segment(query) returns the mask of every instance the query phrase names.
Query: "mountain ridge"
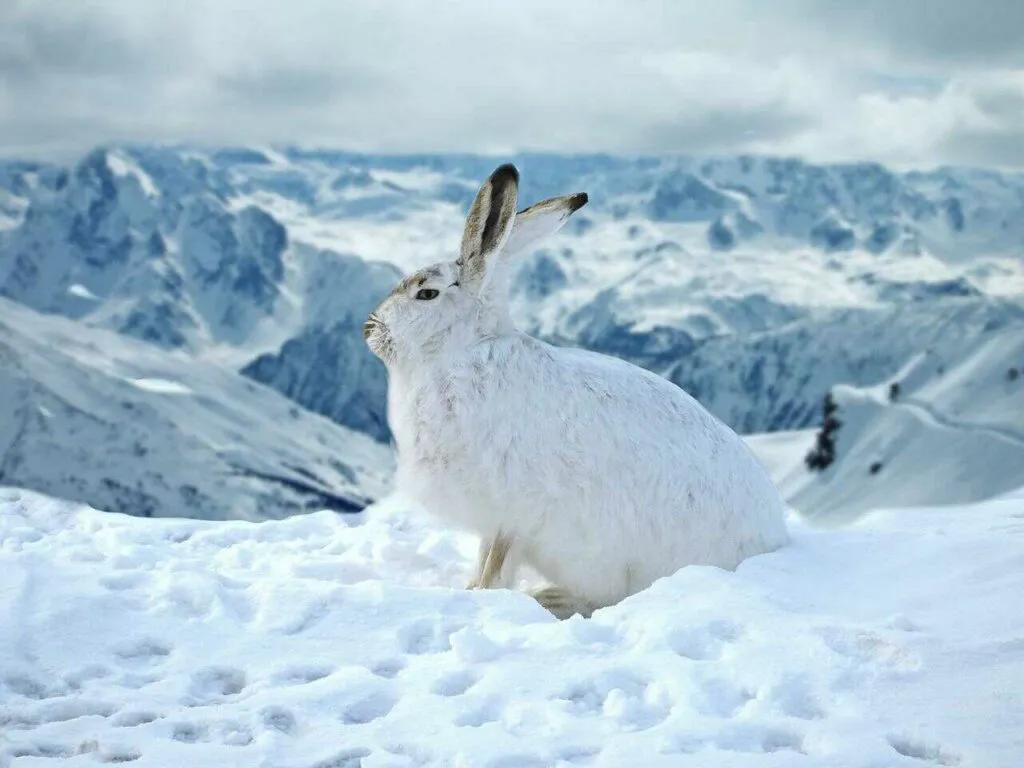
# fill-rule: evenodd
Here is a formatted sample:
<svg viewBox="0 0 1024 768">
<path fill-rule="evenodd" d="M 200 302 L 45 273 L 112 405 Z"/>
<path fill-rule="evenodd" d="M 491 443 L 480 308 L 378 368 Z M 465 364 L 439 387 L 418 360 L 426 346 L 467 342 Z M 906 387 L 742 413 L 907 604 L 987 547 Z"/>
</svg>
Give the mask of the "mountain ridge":
<svg viewBox="0 0 1024 768">
<path fill-rule="evenodd" d="M 507 157 L 522 171 L 521 208 L 544 197 L 586 190 L 591 202 L 560 233 L 517 264 L 510 301 L 518 326 L 551 343 L 584 346 L 644 365 L 688 390 L 720 418 L 742 433 L 815 427 L 823 394 L 836 384 L 866 386 L 895 374 L 913 354 L 935 347 L 955 366 L 970 342 L 999 327 L 1024 328 L 1024 174 L 971 169 L 896 172 L 874 163 L 816 164 L 797 159 L 746 156 L 705 158 L 520 153 Z M 360 330 L 365 315 L 404 273 L 455 254 L 466 208 L 496 157 L 437 154 L 381 155 L 319 149 L 137 145 L 98 147 L 67 167 L 47 163 L 0 162 L 0 296 L 36 310 L 144 341 L 157 349 L 230 369 L 383 444 L 388 439 L 384 369 L 363 345 Z"/>
</svg>

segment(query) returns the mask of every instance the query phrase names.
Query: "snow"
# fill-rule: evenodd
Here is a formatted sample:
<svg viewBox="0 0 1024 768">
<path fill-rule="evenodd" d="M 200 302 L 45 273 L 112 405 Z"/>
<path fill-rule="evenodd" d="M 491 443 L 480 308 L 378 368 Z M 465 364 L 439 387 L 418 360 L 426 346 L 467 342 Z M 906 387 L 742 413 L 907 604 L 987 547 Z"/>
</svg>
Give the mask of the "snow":
<svg viewBox="0 0 1024 768">
<path fill-rule="evenodd" d="M 96 300 L 97 298 L 87 287 L 76 283 L 68 287 L 67 292 L 70 295 L 80 298 L 91 300 Z"/>
<path fill-rule="evenodd" d="M 744 440 L 768 472 L 777 486 L 783 487 L 792 475 L 803 470 L 805 457 L 814 445 L 817 429 L 808 429 L 756 434 L 744 436 Z"/>
<path fill-rule="evenodd" d="M 111 171 L 118 177 L 130 176 L 135 178 L 146 195 L 150 197 L 155 197 L 161 194 L 153 181 L 130 156 L 123 152 L 112 151 L 107 154 L 106 161 Z"/>
<path fill-rule="evenodd" d="M 5 738 L 0 765 L 24 768 L 60 756 L 68 766 L 122 761 L 141 766 L 570 766 L 801 765 L 1011 768 L 1024 752 L 1024 641 L 1020 629 L 1024 620 L 1024 493 L 960 508 L 897 510 L 875 513 L 840 531 L 815 531 L 794 522 L 794 542 L 778 552 L 749 559 L 735 572 L 692 566 L 588 620 L 556 621 L 522 593 L 462 590 L 476 542 L 440 529 L 393 497 L 355 517 L 323 512 L 263 523 L 141 519 L 111 514 L 8 487 L 0 491 L 0 625 L 0 697 Z"/>
<path fill-rule="evenodd" d="M 188 387 L 178 382 L 170 380 L 157 378 L 138 378 L 130 380 L 132 384 L 140 389 L 150 392 L 161 394 L 178 395 L 187 395 L 192 394 L 192 390 Z"/>
</svg>

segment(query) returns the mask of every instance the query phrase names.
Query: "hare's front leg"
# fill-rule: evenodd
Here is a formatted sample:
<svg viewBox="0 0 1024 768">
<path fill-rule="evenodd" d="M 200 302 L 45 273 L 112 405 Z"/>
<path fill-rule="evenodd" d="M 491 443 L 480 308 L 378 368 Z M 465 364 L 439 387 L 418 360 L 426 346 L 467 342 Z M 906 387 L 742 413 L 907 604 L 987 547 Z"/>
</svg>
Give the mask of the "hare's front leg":
<svg viewBox="0 0 1024 768">
<path fill-rule="evenodd" d="M 492 540 L 487 538 L 481 538 L 478 548 L 478 552 L 473 576 L 467 584 L 466 589 L 477 589 L 481 588 L 481 583 L 489 554 L 491 548 Z"/>
<path fill-rule="evenodd" d="M 487 538 L 481 539 L 474 576 L 467 585 L 467 589 L 511 588 L 518 564 L 514 555 L 514 539 L 500 532 L 492 539 Z"/>
</svg>

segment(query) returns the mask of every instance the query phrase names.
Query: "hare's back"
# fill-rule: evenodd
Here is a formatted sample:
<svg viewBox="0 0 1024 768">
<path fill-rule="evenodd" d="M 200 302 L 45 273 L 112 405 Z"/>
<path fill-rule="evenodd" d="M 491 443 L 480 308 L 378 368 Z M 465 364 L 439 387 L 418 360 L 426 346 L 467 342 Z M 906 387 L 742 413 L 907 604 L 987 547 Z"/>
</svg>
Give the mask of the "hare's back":
<svg viewBox="0 0 1024 768">
<path fill-rule="evenodd" d="M 616 483 L 614 466 L 629 474 L 643 487 L 675 495 L 683 484 L 690 491 L 718 496 L 720 502 L 731 506 L 740 502 L 736 494 L 781 504 L 773 482 L 740 437 L 678 386 L 656 374 L 616 358 L 577 349 L 555 349 L 551 356 L 563 379 L 556 395 L 549 396 L 550 418 L 556 419 L 566 439 L 562 447 L 579 449 L 581 462 L 591 464 L 590 469 Z"/>
<path fill-rule="evenodd" d="M 677 436 L 690 443 L 703 436 L 717 435 L 720 439 L 732 435 L 732 431 L 713 416 L 685 391 L 663 377 L 618 358 L 579 349 L 554 349 L 553 357 L 563 379 L 566 398 L 564 405 L 577 411 L 574 415 L 583 423 L 592 423 L 599 428 L 612 427 L 627 434 L 635 432 L 655 438 L 663 445 Z M 658 435 L 658 427 L 666 431 Z"/>
</svg>

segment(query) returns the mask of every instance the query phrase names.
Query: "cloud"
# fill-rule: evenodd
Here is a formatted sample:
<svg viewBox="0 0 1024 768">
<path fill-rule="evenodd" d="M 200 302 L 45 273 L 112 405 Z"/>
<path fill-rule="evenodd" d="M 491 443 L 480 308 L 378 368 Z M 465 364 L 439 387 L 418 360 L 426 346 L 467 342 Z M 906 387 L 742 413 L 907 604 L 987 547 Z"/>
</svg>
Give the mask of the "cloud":
<svg viewBox="0 0 1024 768">
<path fill-rule="evenodd" d="M 234 103 L 239 106 L 258 110 L 265 108 L 297 108 L 314 107 L 331 101 L 346 89 L 342 80 L 333 72 L 302 67 L 278 66 L 235 72 L 220 76 L 214 81 L 214 89 L 219 98 Z M 357 79 L 352 79 L 353 90 L 365 91 L 367 84 Z"/>
<path fill-rule="evenodd" d="M 670 4 L 648 0 L 444 2 L 347 0 L 211 0 L 161 4 L 119 0 L 7 2 L 0 11 L 0 152 L 42 154 L 116 141 L 292 142 L 381 150 L 503 151 L 517 149 L 575 151 L 721 153 L 754 151 L 802 154 L 818 159 L 874 159 L 905 166 L 950 162 L 1021 166 L 1024 126 L 1019 114 L 1024 93 L 1024 2 L 993 0 L 981 4 L 936 0 L 842 2 L 838 0 L 724 0 Z"/>
<path fill-rule="evenodd" d="M 891 61 L 926 68 L 946 69 L 951 66 L 987 68 L 1022 67 L 1024 62 L 1024 5 L 1018 0 L 985 0 L 981 3 L 958 0 L 861 0 L 855 3 L 844 0 L 799 0 L 792 9 L 842 45 L 866 45 L 883 52 Z"/>
</svg>

